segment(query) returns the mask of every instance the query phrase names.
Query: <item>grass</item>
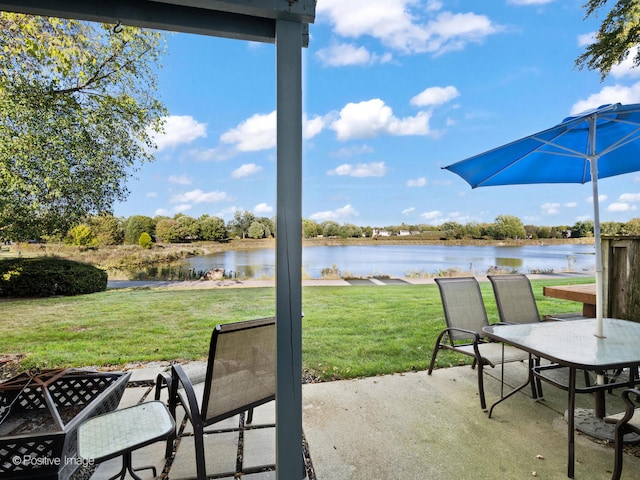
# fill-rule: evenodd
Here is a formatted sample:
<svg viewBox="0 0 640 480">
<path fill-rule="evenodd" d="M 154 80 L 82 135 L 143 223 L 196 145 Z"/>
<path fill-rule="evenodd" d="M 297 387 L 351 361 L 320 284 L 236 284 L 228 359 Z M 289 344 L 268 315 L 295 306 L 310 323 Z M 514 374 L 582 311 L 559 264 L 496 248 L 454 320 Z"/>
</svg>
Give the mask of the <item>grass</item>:
<svg viewBox="0 0 640 480">
<path fill-rule="evenodd" d="M 144 362 L 158 360 L 194 360 L 206 357 L 211 332 L 216 324 L 274 315 L 275 288 L 212 289 L 126 289 L 73 297 L 7 301 L 2 303 L 3 314 L 0 323 L 2 354 L 23 354 L 22 367 L 103 366 L 121 366 L 129 362 Z M 427 369 L 436 336 L 444 326 L 443 312 L 436 285 L 397 286 L 307 287 L 303 288 L 303 366 L 310 374 L 325 380 L 366 376 Z M 543 285 L 579 283 L 579 279 L 532 281 L 540 312 L 546 314 L 581 310 L 581 304 L 541 296 Z M 490 322 L 497 321 L 497 311 L 490 283 L 480 282 Z M 466 362 L 465 358 L 449 352 L 440 352 L 437 363 L 442 367 Z"/>
</svg>

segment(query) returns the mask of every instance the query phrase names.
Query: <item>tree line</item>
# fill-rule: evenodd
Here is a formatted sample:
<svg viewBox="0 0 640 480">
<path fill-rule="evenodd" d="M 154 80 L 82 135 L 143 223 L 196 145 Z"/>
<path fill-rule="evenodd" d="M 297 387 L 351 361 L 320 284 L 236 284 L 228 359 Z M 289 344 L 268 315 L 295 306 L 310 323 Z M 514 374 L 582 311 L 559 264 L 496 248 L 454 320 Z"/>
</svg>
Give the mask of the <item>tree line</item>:
<svg viewBox="0 0 640 480">
<path fill-rule="evenodd" d="M 93 247 L 126 244 L 139 244 L 148 248 L 154 243 L 188 243 L 198 241 L 227 241 L 231 238 L 251 238 L 255 239 L 273 237 L 275 230 L 275 223 L 271 218 L 259 217 L 248 211 L 236 211 L 233 218 L 226 223 L 222 218 L 205 214 L 196 218 L 180 213 L 172 217 L 164 216 L 153 217 L 137 215 L 126 218 L 117 218 L 110 214 L 103 214 L 84 218 L 82 222 L 74 226 L 61 238 L 43 235 L 42 241 L 62 241 L 66 244 Z"/>
<path fill-rule="evenodd" d="M 110 214 L 104 214 L 86 217 L 62 236 L 43 235 L 39 240 L 88 247 L 97 247 L 110 245 L 133 244 L 150 247 L 155 243 L 165 244 L 204 241 L 224 242 L 234 238 L 262 239 L 275 237 L 276 231 L 275 219 L 255 216 L 252 212 L 238 210 L 228 222 L 219 217 L 205 214 L 195 218 L 181 213 L 172 217 L 135 215 L 127 218 L 117 218 Z M 304 238 L 372 238 L 384 231 L 386 235 L 415 235 L 419 238 L 448 240 L 475 239 L 497 240 L 516 239 L 540 239 L 593 237 L 593 221 L 579 221 L 572 225 L 544 226 L 526 225 L 515 215 L 499 215 L 494 222 L 486 223 L 471 222 L 466 224 L 450 221 L 437 226 L 425 224 L 409 224 L 389 225 L 380 227 L 364 226 L 328 220 L 321 222 L 302 218 L 302 232 Z M 601 229 L 602 235 L 640 235 L 640 217 L 624 222 L 602 222 Z"/>
</svg>

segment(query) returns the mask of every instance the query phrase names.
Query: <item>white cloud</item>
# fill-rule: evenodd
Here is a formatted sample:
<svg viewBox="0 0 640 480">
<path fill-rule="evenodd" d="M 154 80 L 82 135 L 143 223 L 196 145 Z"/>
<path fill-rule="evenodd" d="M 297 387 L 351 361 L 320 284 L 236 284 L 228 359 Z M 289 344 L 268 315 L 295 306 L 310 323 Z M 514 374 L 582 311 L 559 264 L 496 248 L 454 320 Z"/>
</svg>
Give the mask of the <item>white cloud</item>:
<svg viewBox="0 0 640 480">
<path fill-rule="evenodd" d="M 416 179 L 411 179 L 406 182 L 407 187 L 422 187 L 426 186 L 427 182 L 427 181 L 426 177 L 420 177 Z"/>
<path fill-rule="evenodd" d="M 328 175 L 348 176 L 357 177 L 372 177 L 370 176 L 378 177 L 386 175 L 386 167 L 384 162 L 373 162 L 371 163 L 363 163 L 355 165 L 347 164 L 341 165 L 334 169 L 327 172 Z"/>
<path fill-rule="evenodd" d="M 228 195 L 224 192 L 213 191 L 211 192 L 204 192 L 200 189 L 196 189 L 185 193 L 173 195 L 170 199 L 171 203 L 183 202 L 184 203 L 188 202 L 193 203 L 212 203 L 229 200 Z"/>
<path fill-rule="evenodd" d="M 266 150 L 271 149 L 276 147 L 277 139 L 277 115 L 275 110 L 267 114 L 255 114 L 238 125 L 224 133 L 220 137 L 220 142 L 224 144 L 228 144 L 232 146 L 236 152 L 248 152 Z M 329 121 L 333 118 L 331 114 L 327 116 L 317 116 L 310 118 L 305 115 L 303 119 L 303 136 L 307 139 L 313 138 L 321 132 Z M 220 150 L 224 153 L 224 149 L 215 149 Z"/>
<path fill-rule="evenodd" d="M 419 112 L 416 116 L 400 119 L 394 116 L 392 109 L 379 98 L 357 103 L 349 103 L 340 111 L 338 119 L 331 123 L 330 127 L 335 131 L 339 140 L 347 140 L 355 138 L 369 138 L 385 134 L 400 136 L 409 135 L 427 135 L 431 133 L 429 125 L 431 114 L 427 112 Z"/>
<path fill-rule="evenodd" d="M 331 220 L 340 221 L 344 221 L 359 215 L 358 212 L 349 204 L 342 207 L 334 210 L 328 211 L 323 211 L 312 214 L 309 218 L 312 220 L 319 221 Z"/>
<path fill-rule="evenodd" d="M 374 151 L 373 147 L 363 144 L 364 145 L 354 146 L 342 148 L 329 155 L 335 158 L 350 158 L 352 157 L 370 153 L 373 153 Z"/>
<path fill-rule="evenodd" d="M 423 107 L 426 106 L 435 106 L 444 104 L 459 96 L 459 91 L 453 86 L 441 87 L 435 86 L 437 87 L 430 87 L 426 89 L 419 94 L 413 97 L 410 101 L 411 105 Z"/>
<path fill-rule="evenodd" d="M 324 128 L 333 120 L 334 114 L 330 113 L 329 115 L 323 116 L 318 115 L 311 118 L 306 115 L 308 114 L 303 114 L 303 137 L 306 139 L 310 139 L 321 133 Z"/>
<path fill-rule="evenodd" d="M 192 159 L 196 161 L 204 162 L 211 161 L 220 161 L 227 160 L 232 157 L 233 157 L 234 153 L 231 149 L 227 148 L 215 147 L 216 148 L 200 149 L 192 149 L 188 152 L 187 156 Z"/>
<path fill-rule="evenodd" d="M 227 144 L 233 144 L 236 150 L 241 152 L 256 151 L 270 149 L 276 147 L 276 112 L 274 111 L 268 114 L 256 114 L 241 123 L 236 127 L 224 133 L 220 137 L 220 142 Z"/>
<path fill-rule="evenodd" d="M 577 207 L 577 202 L 568 202 L 564 204 L 563 205 L 563 206 L 569 208 L 573 208 Z"/>
<path fill-rule="evenodd" d="M 628 87 L 620 85 L 607 86 L 603 88 L 597 93 L 591 95 L 586 99 L 576 102 L 571 109 L 571 115 L 575 115 L 590 109 L 596 108 L 602 105 L 618 103 L 627 104 L 640 103 L 640 81 Z"/>
<path fill-rule="evenodd" d="M 607 207 L 607 211 L 614 212 L 625 212 L 635 210 L 638 208 L 634 205 L 630 205 L 629 203 L 625 203 L 615 202 L 617 203 L 612 203 Z"/>
<path fill-rule="evenodd" d="M 559 213 L 560 211 L 560 204 L 558 203 L 546 203 L 540 206 L 540 207 L 543 212 L 544 213 L 548 215 L 554 215 Z"/>
<path fill-rule="evenodd" d="M 192 180 L 188 175 L 185 174 L 181 175 L 173 175 L 169 176 L 168 181 L 171 183 L 181 185 L 190 185 L 192 182 Z"/>
<path fill-rule="evenodd" d="M 492 23 L 487 16 L 470 13 L 455 13 L 440 11 L 442 2 L 429 2 L 426 9 L 423 3 L 416 0 L 323 0 L 317 4 L 318 22 L 326 21 L 333 25 L 335 34 L 345 38 L 358 38 L 364 36 L 369 36 L 377 39 L 385 46 L 403 53 L 423 53 L 427 52 L 438 54 L 448 51 L 461 49 L 471 42 L 481 42 L 485 38 L 500 31 L 501 27 Z"/>
<path fill-rule="evenodd" d="M 160 209 L 156 209 L 154 213 L 157 216 L 167 216 L 170 214 L 169 210 L 164 209 L 162 208 L 158 208 Z"/>
<path fill-rule="evenodd" d="M 427 212 L 420 214 L 420 217 L 428 220 L 430 219 L 434 219 L 439 217 L 442 216 L 442 212 L 437 210 L 433 211 Z"/>
<path fill-rule="evenodd" d="M 270 206 L 266 203 L 259 203 L 261 204 L 257 204 L 252 211 L 256 214 L 260 214 L 271 213 L 273 210 L 272 206 Z"/>
<path fill-rule="evenodd" d="M 249 176 L 257 173 L 262 170 L 262 167 L 252 163 L 248 164 L 244 164 L 242 165 L 231 173 L 231 178 L 241 178 Z"/>
<path fill-rule="evenodd" d="M 158 196 L 157 192 L 149 192 L 145 195 L 146 197 L 147 198 L 156 198 Z"/>
<path fill-rule="evenodd" d="M 407 215 L 414 212 L 416 209 L 415 207 L 412 207 L 405 209 L 400 212 L 404 215 Z"/>
<path fill-rule="evenodd" d="M 164 129 L 164 133 L 160 134 L 154 134 L 153 139 L 159 151 L 179 145 L 189 143 L 198 138 L 207 136 L 206 131 L 206 124 L 200 123 L 190 116 L 171 116 L 163 118 L 165 122 Z"/>
<path fill-rule="evenodd" d="M 596 42 L 597 38 L 597 33 L 596 31 L 592 31 L 578 36 L 577 41 L 579 47 L 585 47 L 590 45 Z"/>
<path fill-rule="evenodd" d="M 521 6 L 538 5 L 542 5 L 550 3 L 551 3 L 555 0 L 508 0 L 508 3 L 514 5 Z"/>
<path fill-rule="evenodd" d="M 367 48 L 349 43 L 333 43 L 328 47 L 321 49 L 316 52 L 316 56 L 324 66 L 333 67 L 338 67 L 354 65 L 368 65 L 389 63 L 392 59 L 392 55 L 388 53 L 381 55 L 370 52 Z"/>
<path fill-rule="evenodd" d="M 599 204 L 607 200 L 608 198 L 608 196 L 604 194 L 600 194 L 598 197 Z M 587 198 L 586 201 L 591 204 L 593 203 L 593 196 L 591 196 Z"/>
<path fill-rule="evenodd" d="M 634 45 L 629 51 L 626 58 L 621 62 L 611 68 L 610 74 L 615 78 L 622 78 L 626 77 L 635 78 L 640 76 L 640 68 L 634 66 L 634 59 L 638 54 L 639 47 Z"/>
<path fill-rule="evenodd" d="M 640 193 L 624 193 L 626 194 L 621 194 L 618 200 L 621 202 L 630 203 L 636 202 L 640 202 Z"/>
<path fill-rule="evenodd" d="M 188 204 L 178 204 L 180 205 L 175 205 L 172 210 L 174 214 L 175 213 L 183 213 L 191 209 L 192 207 L 192 205 Z"/>
</svg>

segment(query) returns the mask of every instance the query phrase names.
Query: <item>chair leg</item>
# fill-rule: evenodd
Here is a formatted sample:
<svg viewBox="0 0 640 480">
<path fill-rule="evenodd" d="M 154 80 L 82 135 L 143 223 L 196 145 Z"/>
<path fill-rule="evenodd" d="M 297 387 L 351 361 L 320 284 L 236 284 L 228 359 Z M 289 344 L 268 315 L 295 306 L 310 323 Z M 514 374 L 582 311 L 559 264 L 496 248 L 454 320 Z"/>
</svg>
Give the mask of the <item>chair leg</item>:
<svg viewBox="0 0 640 480">
<path fill-rule="evenodd" d="M 435 366 L 435 362 L 437 355 L 440 350 L 440 346 L 438 343 L 434 349 L 432 355 L 428 371 L 428 375 L 431 375 L 434 367 Z"/>
<path fill-rule="evenodd" d="M 621 476 L 622 469 L 623 463 L 623 452 L 624 436 L 625 432 L 623 426 L 616 425 L 614 432 L 615 452 L 615 457 L 614 470 L 612 476 L 612 480 L 619 480 Z"/>
<path fill-rule="evenodd" d="M 483 378 L 483 362 L 476 362 L 478 367 L 477 369 L 478 375 L 478 388 L 480 400 L 481 407 L 483 411 L 487 411 L 485 396 Z"/>
<path fill-rule="evenodd" d="M 196 458 L 197 480 L 207 480 L 205 459 L 204 448 L 204 433 L 202 425 L 197 426 L 193 424 L 194 434 L 195 454 Z"/>
<path fill-rule="evenodd" d="M 253 421 L 253 417 L 254 409 L 252 408 L 247 411 L 246 424 L 251 424 Z"/>
<path fill-rule="evenodd" d="M 530 372 L 529 372 L 532 385 L 532 392 L 534 400 L 543 400 L 542 382 L 540 378 L 532 374 L 531 365 L 530 366 Z M 540 366 L 540 358 L 536 356 L 533 360 L 533 364 L 536 368 Z M 535 387 L 533 386 L 535 382 Z"/>
</svg>

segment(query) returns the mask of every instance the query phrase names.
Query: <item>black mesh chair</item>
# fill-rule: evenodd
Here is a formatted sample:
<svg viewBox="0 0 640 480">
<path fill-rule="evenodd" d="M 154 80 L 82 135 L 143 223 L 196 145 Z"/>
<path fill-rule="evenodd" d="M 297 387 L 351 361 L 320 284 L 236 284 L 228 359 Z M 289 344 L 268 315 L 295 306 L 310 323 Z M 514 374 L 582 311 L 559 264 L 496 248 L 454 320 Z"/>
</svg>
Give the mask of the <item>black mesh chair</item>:
<svg viewBox="0 0 640 480">
<path fill-rule="evenodd" d="M 536 323 L 541 321 L 540 315 L 530 282 L 527 276 L 522 274 L 510 274 L 508 275 L 489 275 L 488 278 L 491 282 L 495 297 L 499 316 L 501 323 L 523 324 L 530 323 Z"/>
<path fill-rule="evenodd" d="M 197 474 L 197 480 L 206 480 L 204 437 L 206 427 L 241 413 L 247 412 L 247 425 L 252 422 L 253 408 L 271 401 L 275 399 L 275 351 L 276 345 L 275 318 L 266 318 L 216 326 L 212 334 L 207 367 L 204 379 L 190 379 L 179 363 L 172 366 L 171 375 L 162 375 L 158 380 L 155 398 L 159 398 L 160 390 L 165 384 L 169 388 L 169 410 L 176 419 L 176 407 L 181 404 L 193 428 Z"/>
<path fill-rule="evenodd" d="M 446 327 L 438 337 L 433 352 L 428 372 L 430 376 L 434 368 L 438 352 L 443 349 L 451 350 L 472 357 L 473 361 L 472 368 L 477 368 L 478 378 L 478 386 L 481 408 L 487 410 L 485 397 L 483 377 L 483 366 L 493 367 L 505 363 L 528 360 L 531 367 L 531 358 L 529 354 L 513 347 L 490 341 L 484 335 L 482 328 L 489 325 L 484 303 L 477 280 L 473 277 L 457 277 L 453 278 L 435 278 L 440 291 L 444 312 Z M 537 393 L 534 382 L 531 385 L 533 397 L 537 399 Z"/>
</svg>

